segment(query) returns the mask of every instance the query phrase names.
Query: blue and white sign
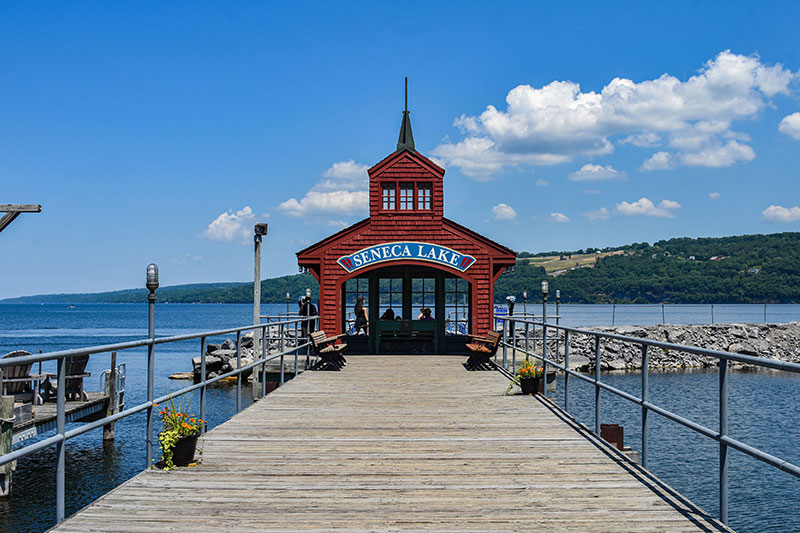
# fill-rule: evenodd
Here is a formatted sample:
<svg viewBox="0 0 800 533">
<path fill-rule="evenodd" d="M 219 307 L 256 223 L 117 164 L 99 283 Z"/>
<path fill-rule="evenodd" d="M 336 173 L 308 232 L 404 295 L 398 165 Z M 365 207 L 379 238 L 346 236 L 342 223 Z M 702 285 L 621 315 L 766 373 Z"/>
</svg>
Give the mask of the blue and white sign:
<svg viewBox="0 0 800 533">
<path fill-rule="evenodd" d="M 417 260 L 435 263 L 464 272 L 477 260 L 473 257 L 440 245 L 428 243 L 403 241 L 376 245 L 368 247 L 348 255 L 340 257 L 337 262 L 349 273 L 365 267 L 385 262 L 403 260 Z"/>
</svg>

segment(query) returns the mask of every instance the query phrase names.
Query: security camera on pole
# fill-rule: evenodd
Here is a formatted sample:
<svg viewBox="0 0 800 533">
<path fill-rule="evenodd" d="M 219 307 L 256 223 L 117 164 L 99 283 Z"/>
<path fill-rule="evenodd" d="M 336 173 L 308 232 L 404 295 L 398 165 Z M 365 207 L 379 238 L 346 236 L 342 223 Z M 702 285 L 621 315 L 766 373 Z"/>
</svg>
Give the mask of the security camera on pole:
<svg viewBox="0 0 800 533">
<path fill-rule="evenodd" d="M 261 256 L 262 238 L 267 235 L 268 229 L 268 225 L 264 223 L 254 225 L 254 290 L 253 325 L 259 325 L 261 320 L 260 313 L 261 287 Z M 261 352 L 261 339 L 260 330 L 254 328 L 253 333 L 253 358 L 256 359 Z M 260 395 L 261 386 L 258 382 L 260 374 L 257 372 L 253 372 L 252 390 L 254 400 Z"/>
</svg>

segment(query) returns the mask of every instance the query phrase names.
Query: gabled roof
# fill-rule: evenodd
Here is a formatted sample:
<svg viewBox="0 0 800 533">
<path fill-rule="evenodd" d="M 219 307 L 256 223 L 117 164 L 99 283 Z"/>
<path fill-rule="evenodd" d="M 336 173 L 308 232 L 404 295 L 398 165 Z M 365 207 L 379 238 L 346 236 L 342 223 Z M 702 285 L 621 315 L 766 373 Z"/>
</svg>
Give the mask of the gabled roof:
<svg viewBox="0 0 800 533">
<path fill-rule="evenodd" d="M 367 170 L 370 177 L 381 172 L 403 158 L 410 158 L 424 168 L 438 177 L 443 177 L 445 170 L 438 166 L 432 161 L 418 152 L 407 149 L 403 149 L 392 153 L 375 165 Z"/>
<path fill-rule="evenodd" d="M 444 227 L 462 235 L 465 238 L 478 242 L 500 254 L 506 254 L 510 256 L 509 261 L 514 263 L 516 259 L 516 254 L 513 250 L 494 241 L 454 221 L 443 217 L 442 219 Z M 315 252 L 340 239 L 354 233 L 358 233 L 363 229 L 369 225 L 370 219 L 368 218 L 360 221 L 296 253 L 298 259 L 309 256 L 313 257 Z"/>
</svg>

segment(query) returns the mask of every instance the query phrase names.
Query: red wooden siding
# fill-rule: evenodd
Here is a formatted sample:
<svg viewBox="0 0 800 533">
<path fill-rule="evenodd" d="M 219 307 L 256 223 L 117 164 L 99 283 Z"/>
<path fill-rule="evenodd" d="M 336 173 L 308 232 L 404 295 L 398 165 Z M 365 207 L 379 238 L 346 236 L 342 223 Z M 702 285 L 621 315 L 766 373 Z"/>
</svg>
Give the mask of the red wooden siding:
<svg viewBox="0 0 800 533">
<path fill-rule="evenodd" d="M 371 268 L 364 268 L 349 274 L 335 262 L 339 257 L 376 244 L 405 240 L 435 243 L 475 257 L 475 263 L 463 274 L 445 267 L 441 269 L 467 279 L 472 285 L 472 331 L 482 335 L 491 327 L 494 282 L 502 271 L 515 263 L 515 255 L 513 251 L 443 217 L 443 170 L 417 152 L 406 150 L 392 154 L 370 169 L 370 217 L 297 253 L 298 264 L 309 269 L 320 282 L 320 300 L 321 328 L 330 333 L 343 331 L 342 316 L 341 287 L 346 280 L 367 273 Z M 381 212 L 381 187 L 383 182 L 407 182 L 412 181 L 432 183 L 431 209 L 426 211 Z M 390 265 L 418 264 L 432 268 L 431 263 L 412 261 L 393 261 Z M 385 262 L 372 268 L 386 267 Z"/>
</svg>

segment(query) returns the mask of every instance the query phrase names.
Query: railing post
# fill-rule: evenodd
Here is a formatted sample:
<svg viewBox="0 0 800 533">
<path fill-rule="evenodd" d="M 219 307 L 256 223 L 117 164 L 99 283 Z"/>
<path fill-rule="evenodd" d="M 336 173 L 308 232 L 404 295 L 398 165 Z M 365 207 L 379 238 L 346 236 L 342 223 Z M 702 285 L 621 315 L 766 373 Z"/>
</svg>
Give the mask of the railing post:
<svg viewBox="0 0 800 533">
<path fill-rule="evenodd" d="M 564 408 L 566 412 L 569 412 L 569 380 L 570 376 L 569 371 L 570 367 L 569 360 L 569 347 L 570 349 L 569 340 L 569 331 L 565 331 L 564 352 L 564 366 L 565 370 L 564 379 Z"/>
<path fill-rule="evenodd" d="M 266 378 L 267 380 L 266 365 L 267 351 L 267 347 L 266 326 L 263 326 L 261 332 L 262 345 L 261 343 L 262 352 L 261 359 L 262 357 L 261 374 L 261 398 L 265 397 L 267 393 Z"/>
<path fill-rule="evenodd" d="M 727 526 L 728 518 L 728 446 L 720 441 L 719 448 L 719 501 L 720 521 Z M 720 359 L 719 382 L 719 431 L 721 436 L 727 436 L 728 432 L 728 359 Z"/>
<path fill-rule="evenodd" d="M 711 323 L 712 325 L 715 323 L 714 316 L 714 304 L 711 304 Z"/>
<path fill-rule="evenodd" d="M 511 331 L 512 351 L 512 371 L 516 373 L 516 326 L 512 321 L 513 327 Z"/>
<path fill-rule="evenodd" d="M 661 304 L 662 316 L 662 325 L 666 323 L 665 318 L 665 304 L 663 303 Z"/>
<path fill-rule="evenodd" d="M 280 323 L 278 331 L 279 337 L 280 361 L 280 383 L 282 386 L 285 382 L 284 359 L 285 346 L 284 331 L 284 325 Z"/>
<path fill-rule="evenodd" d="M 542 352 L 542 384 L 542 394 L 547 397 L 547 389 L 548 385 L 547 380 L 547 367 L 548 369 L 547 360 L 548 353 L 547 350 L 547 323 L 543 321 L 542 335 L 543 333 Z"/>
<path fill-rule="evenodd" d="M 595 335 L 595 432 L 598 436 L 600 433 L 600 399 L 601 389 L 599 385 L 600 379 L 600 368 L 601 364 L 600 357 L 600 337 Z"/>
<path fill-rule="evenodd" d="M 645 404 L 649 401 L 649 369 L 648 346 L 644 343 L 642 346 L 642 380 L 641 385 L 642 389 L 641 396 L 643 403 L 641 413 L 641 437 L 642 441 L 641 460 L 641 464 L 644 468 L 648 468 L 649 433 L 648 410 Z"/>
<path fill-rule="evenodd" d="M 201 363 L 200 378 L 202 385 L 200 389 L 200 419 L 206 421 L 206 342 L 206 338 L 204 335 L 201 339 Z M 205 434 L 205 423 L 201 425 L 201 433 Z"/>
<path fill-rule="evenodd" d="M 300 341 L 299 337 L 298 328 L 299 324 L 296 320 L 294 323 L 294 333 L 295 331 L 294 337 L 295 341 L 294 358 L 294 377 L 297 377 L 299 372 L 298 364 L 299 350 Z"/>
<path fill-rule="evenodd" d="M 242 375 L 240 371 L 236 376 L 236 384 L 237 388 L 236 395 L 236 411 L 237 413 L 241 411 L 241 400 L 242 390 L 241 381 Z M 241 330 L 237 331 L 236 346 L 237 373 L 241 368 L 241 336 L 242 338 Z"/>
<path fill-rule="evenodd" d="M 56 523 L 63 522 L 65 515 L 65 433 L 66 432 L 65 411 L 66 394 L 65 389 L 65 370 L 64 357 L 58 358 L 57 369 L 58 376 L 57 379 L 58 386 L 57 393 L 57 434 L 63 439 L 57 443 L 56 452 L 57 457 L 56 478 Z"/>
<path fill-rule="evenodd" d="M 506 347 L 507 339 L 507 320 L 503 319 L 502 322 L 502 326 L 503 330 L 502 334 L 503 350 L 502 360 L 503 368 L 507 370 L 507 345 Z"/>
<path fill-rule="evenodd" d="M 525 327 L 525 346 L 526 358 L 530 351 L 529 342 L 529 328 L 530 324 L 527 322 L 528 318 L 526 318 Z"/>
</svg>

